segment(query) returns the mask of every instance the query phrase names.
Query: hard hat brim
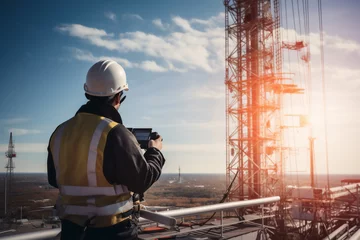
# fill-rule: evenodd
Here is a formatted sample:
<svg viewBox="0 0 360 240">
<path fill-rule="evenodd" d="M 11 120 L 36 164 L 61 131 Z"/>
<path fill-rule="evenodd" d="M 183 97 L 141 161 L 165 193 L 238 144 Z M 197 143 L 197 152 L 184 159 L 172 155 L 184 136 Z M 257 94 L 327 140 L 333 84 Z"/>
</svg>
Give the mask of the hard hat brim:
<svg viewBox="0 0 360 240">
<path fill-rule="evenodd" d="M 122 91 L 127 91 L 129 90 L 128 85 L 128 84 L 125 85 L 114 91 L 113 89 L 111 92 L 97 92 L 89 91 L 88 87 L 87 86 L 85 82 L 84 87 L 84 91 L 88 94 L 92 96 L 105 97 L 113 96 L 114 95 Z"/>
</svg>

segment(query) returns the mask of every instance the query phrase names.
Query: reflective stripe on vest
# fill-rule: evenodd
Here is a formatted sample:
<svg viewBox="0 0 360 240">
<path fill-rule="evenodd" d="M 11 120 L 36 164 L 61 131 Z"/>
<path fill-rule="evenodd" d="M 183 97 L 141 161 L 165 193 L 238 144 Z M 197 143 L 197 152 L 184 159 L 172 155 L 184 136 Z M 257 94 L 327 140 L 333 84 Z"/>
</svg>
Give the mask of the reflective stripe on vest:
<svg viewBox="0 0 360 240">
<path fill-rule="evenodd" d="M 89 152 L 88 154 L 87 167 L 88 185 L 91 186 L 97 186 L 96 173 L 96 169 L 97 149 L 100 139 L 101 136 L 105 127 L 111 122 L 109 119 L 102 119 L 102 120 L 98 125 L 92 137 L 90 144 Z"/>
<path fill-rule="evenodd" d="M 113 196 L 122 194 L 127 193 L 129 192 L 126 186 L 120 185 L 114 185 L 114 187 L 92 187 L 72 186 L 61 186 L 59 187 L 60 191 L 63 195 L 76 196 L 81 196 L 98 195 Z"/>
<path fill-rule="evenodd" d="M 69 205 L 65 205 L 64 208 L 65 214 L 73 215 L 77 215 L 98 216 L 109 216 L 118 214 L 126 212 L 132 209 L 133 208 L 133 204 L 132 197 L 126 201 L 109 205 L 101 207 L 97 207 L 93 205 L 85 206 Z"/>
</svg>

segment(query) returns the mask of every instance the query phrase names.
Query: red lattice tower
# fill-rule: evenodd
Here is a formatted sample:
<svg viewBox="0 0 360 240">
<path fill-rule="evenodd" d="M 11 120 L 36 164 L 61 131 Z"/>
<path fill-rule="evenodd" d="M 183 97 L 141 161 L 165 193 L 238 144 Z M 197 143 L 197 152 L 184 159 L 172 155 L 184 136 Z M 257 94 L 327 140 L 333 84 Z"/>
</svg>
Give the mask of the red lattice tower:
<svg viewBox="0 0 360 240">
<path fill-rule="evenodd" d="M 271 2 L 267 0 L 225 0 L 225 44 L 226 66 L 225 76 L 226 92 L 226 156 L 227 186 L 234 182 L 229 195 L 229 200 L 252 199 L 275 194 L 279 188 L 283 176 L 282 165 L 282 135 L 280 114 L 281 106 L 281 95 L 287 90 L 281 83 L 281 49 L 279 29 L 280 25 L 279 6 L 278 1 L 274 0 L 274 10 L 271 9 Z"/>
</svg>

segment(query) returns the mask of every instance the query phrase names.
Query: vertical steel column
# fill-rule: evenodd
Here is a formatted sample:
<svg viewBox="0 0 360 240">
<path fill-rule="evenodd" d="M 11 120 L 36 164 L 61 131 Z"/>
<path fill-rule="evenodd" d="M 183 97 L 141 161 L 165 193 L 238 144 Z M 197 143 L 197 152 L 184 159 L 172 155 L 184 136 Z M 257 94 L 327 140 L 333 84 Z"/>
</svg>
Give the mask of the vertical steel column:
<svg viewBox="0 0 360 240">
<path fill-rule="evenodd" d="M 360 199 L 359 185 L 358 183 L 356 188 L 357 190 L 357 211 L 358 215 L 357 213 L 358 217 L 358 225 L 360 225 L 360 201 L 359 197 Z"/>
<path fill-rule="evenodd" d="M 315 187 L 315 183 L 314 176 L 315 175 L 314 170 L 314 139 L 316 138 L 309 137 L 310 151 L 310 173 L 311 183 L 311 187 L 313 188 Z"/>
</svg>

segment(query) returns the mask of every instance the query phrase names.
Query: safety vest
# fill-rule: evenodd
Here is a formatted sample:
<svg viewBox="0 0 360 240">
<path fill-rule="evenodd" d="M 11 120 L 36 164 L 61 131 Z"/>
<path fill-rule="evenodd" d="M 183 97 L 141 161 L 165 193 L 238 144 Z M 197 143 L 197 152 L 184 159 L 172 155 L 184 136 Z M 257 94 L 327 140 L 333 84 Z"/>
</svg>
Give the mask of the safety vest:
<svg viewBox="0 0 360 240">
<path fill-rule="evenodd" d="M 129 216 L 124 217 L 133 207 L 132 195 L 125 185 L 110 185 L 103 174 L 103 162 L 104 150 L 108 134 L 118 123 L 104 117 L 87 113 L 78 113 L 77 115 L 59 126 L 54 133 L 50 141 L 50 146 L 56 172 L 56 177 L 59 190 L 59 197 L 57 203 L 57 209 L 60 218 L 69 220 L 79 225 L 83 225 L 90 218 L 94 217 L 91 223 L 93 227 L 103 227 L 110 226 L 129 218 Z"/>
</svg>

